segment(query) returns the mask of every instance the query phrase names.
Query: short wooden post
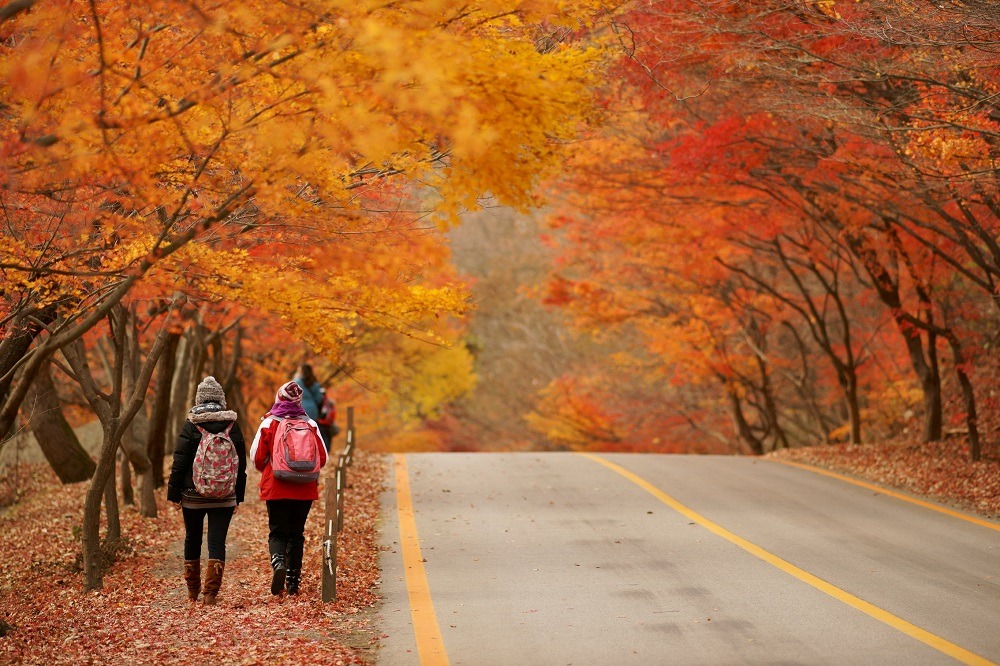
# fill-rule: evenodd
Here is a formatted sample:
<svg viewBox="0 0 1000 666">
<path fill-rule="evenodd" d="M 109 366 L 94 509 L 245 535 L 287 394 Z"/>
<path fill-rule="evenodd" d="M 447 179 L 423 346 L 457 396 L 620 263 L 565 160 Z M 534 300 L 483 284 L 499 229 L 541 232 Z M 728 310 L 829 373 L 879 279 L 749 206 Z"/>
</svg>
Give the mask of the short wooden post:
<svg viewBox="0 0 1000 666">
<path fill-rule="evenodd" d="M 347 458 L 347 466 L 351 465 L 353 461 L 353 453 L 356 443 L 356 434 L 354 424 L 354 407 L 350 405 L 347 409 L 347 422 L 346 443 L 344 453 Z"/>
<path fill-rule="evenodd" d="M 336 507 L 335 511 L 336 515 L 336 531 L 339 532 L 343 530 L 344 512 L 344 500 L 346 485 L 346 473 L 345 456 L 341 455 L 338 460 L 338 464 L 336 472 Z"/>
<path fill-rule="evenodd" d="M 325 495 L 326 522 L 325 537 L 323 543 L 323 564 L 322 597 L 323 602 L 336 601 L 336 555 L 337 551 L 336 540 L 337 534 L 343 530 L 345 493 L 347 486 L 347 467 L 351 465 L 356 439 L 354 425 L 354 407 L 349 405 L 347 412 L 346 444 L 343 452 L 338 455 L 336 470 L 332 483 L 328 480 Z"/>
<path fill-rule="evenodd" d="M 339 473 L 333 483 L 328 482 L 325 495 L 326 521 L 325 537 L 323 543 L 322 599 L 324 603 L 336 600 L 336 536 L 339 529 L 339 523 L 340 501 L 338 497 L 339 493 L 337 487 L 339 480 Z"/>
</svg>

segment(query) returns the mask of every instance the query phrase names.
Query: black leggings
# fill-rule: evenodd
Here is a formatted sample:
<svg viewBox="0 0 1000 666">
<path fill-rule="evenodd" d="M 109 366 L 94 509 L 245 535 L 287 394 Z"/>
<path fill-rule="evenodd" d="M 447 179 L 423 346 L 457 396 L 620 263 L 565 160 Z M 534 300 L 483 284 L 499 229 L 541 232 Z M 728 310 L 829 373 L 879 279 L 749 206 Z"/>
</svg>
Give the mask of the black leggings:
<svg viewBox="0 0 1000 666">
<path fill-rule="evenodd" d="M 312 500 L 297 500 L 284 499 L 280 500 L 267 500 L 268 522 L 270 530 L 268 541 L 270 556 L 284 555 L 286 559 L 286 565 L 288 569 L 295 570 L 301 569 L 304 546 L 304 536 L 305 524 L 312 505 Z"/>
<path fill-rule="evenodd" d="M 184 507 L 182 510 L 186 531 L 184 546 L 184 560 L 196 560 L 201 558 L 202 541 L 205 517 L 208 516 L 207 546 L 209 559 L 226 560 L 226 541 L 230 523 L 235 511 L 235 507 L 213 508 L 190 508 Z"/>
</svg>

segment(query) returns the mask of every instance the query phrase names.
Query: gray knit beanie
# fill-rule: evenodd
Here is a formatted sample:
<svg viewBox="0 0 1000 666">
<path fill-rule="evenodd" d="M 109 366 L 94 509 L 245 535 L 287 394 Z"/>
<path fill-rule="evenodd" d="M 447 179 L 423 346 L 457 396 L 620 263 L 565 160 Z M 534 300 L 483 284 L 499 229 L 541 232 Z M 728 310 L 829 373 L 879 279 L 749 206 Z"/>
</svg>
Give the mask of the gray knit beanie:
<svg viewBox="0 0 1000 666">
<path fill-rule="evenodd" d="M 197 388 L 195 399 L 195 405 L 202 404 L 209 402 L 214 402 L 219 403 L 224 409 L 226 406 L 226 400 L 223 388 L 213 376 L 207 376 L 202 381 Z"/>
</svg>

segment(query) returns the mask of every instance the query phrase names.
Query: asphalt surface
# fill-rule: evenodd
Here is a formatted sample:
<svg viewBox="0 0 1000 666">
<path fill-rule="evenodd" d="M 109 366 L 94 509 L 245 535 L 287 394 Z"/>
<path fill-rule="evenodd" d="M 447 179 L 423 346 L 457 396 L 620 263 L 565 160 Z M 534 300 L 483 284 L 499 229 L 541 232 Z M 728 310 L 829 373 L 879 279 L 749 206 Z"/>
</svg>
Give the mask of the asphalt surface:
<svg viewBox="0 0 1000 666">
<path fill-rule="evenodd" d="M 594 459 L 570 453 L 410 454 L 391 461 L 381 528 L 382 592 L 380 666 L 444 663 L 473 665 L 754 664 L 935 664 L 1000 662 L 1000 525 L 976 523 L 840 480 L 770 461 L 744 457 L 610 454 Z"/>
</svg>

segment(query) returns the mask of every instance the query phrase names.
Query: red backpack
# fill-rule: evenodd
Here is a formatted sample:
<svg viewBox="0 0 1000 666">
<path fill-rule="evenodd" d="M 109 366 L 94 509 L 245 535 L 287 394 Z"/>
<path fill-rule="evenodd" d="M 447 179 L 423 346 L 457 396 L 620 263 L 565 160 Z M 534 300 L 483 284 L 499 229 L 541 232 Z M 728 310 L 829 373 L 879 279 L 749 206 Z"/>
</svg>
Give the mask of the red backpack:
<svg viewBox="0 0 1000 666">
<path fill-rule="evenodd" d="M 274 478 L 283 481 L 302 483 L 318 481 L 321 465 L 321 458 L 318 447 L 322 445 L 315 430 L 308 421 L 300 419 L 279 419 L 272 446 L 271 463 Z"/>
<path fill-rule="evenodd" d="M 325 396 L 320 406 L 319 417 L 316 421 L 321 425 L 332 425 L 336 420 L 336 404 L 328 397 Z"/>
<path fill-rule="evenodd" d="M 197 429 L 201 435 L 192 467 L 192 473 L 195 489 L 202 496 L 212 498 L 226 498 L 234 495 L 237 480 L 239 461 L 230 433 L 233 422 L 221 433 L 212 433 L 196 425 Z"/>
</svg>

